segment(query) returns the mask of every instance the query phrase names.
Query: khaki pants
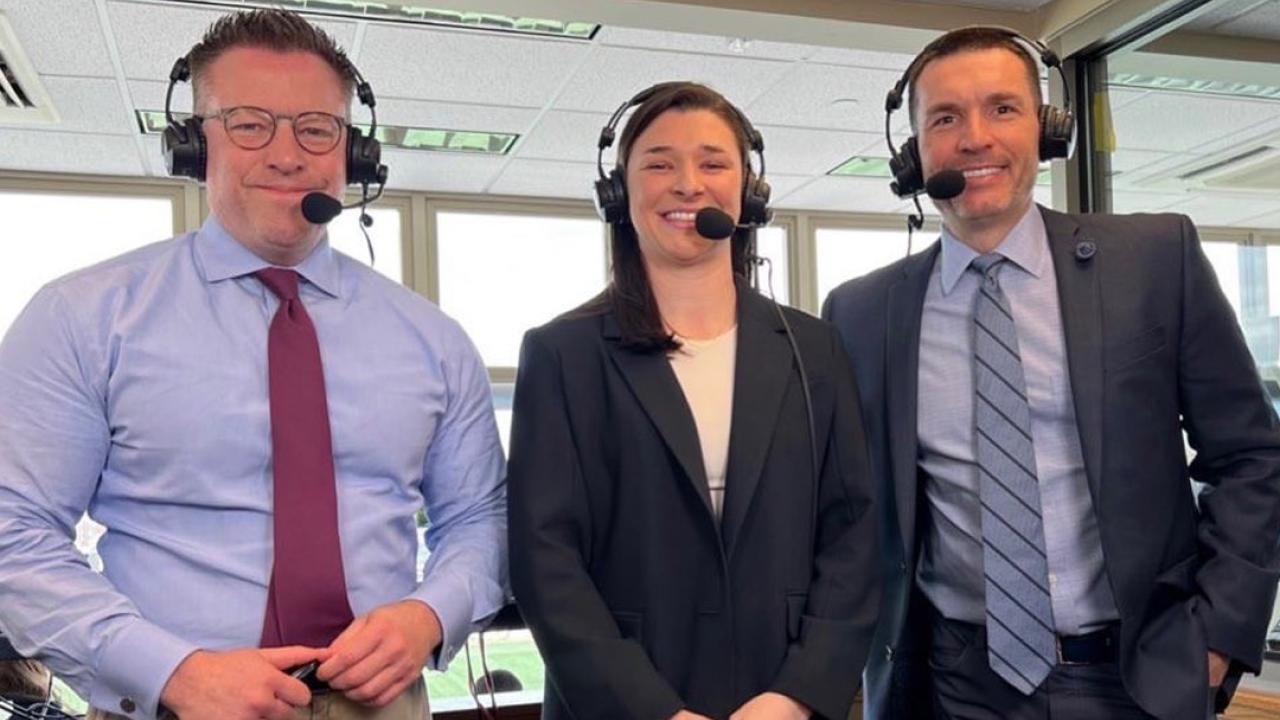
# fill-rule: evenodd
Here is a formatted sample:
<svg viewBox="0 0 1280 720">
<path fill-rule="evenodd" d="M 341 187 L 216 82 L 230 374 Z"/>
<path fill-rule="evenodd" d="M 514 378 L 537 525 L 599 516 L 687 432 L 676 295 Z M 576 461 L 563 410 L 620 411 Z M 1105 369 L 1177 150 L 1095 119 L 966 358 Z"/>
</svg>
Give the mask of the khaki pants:
<svg viewBox="0 0 1280 720">
<path fill-rule="evenodd" d="M 430 720 L 431 715 L 424 681 L 420 680 L 384 708 L 372 708 L 349 700 L 340 693 L 327 693 L 314 695 L 311 705 L 295 710 L 295 720 Z M 87 720 L 129 720 L 126 717 L 90 708 Z"/>
</svg>

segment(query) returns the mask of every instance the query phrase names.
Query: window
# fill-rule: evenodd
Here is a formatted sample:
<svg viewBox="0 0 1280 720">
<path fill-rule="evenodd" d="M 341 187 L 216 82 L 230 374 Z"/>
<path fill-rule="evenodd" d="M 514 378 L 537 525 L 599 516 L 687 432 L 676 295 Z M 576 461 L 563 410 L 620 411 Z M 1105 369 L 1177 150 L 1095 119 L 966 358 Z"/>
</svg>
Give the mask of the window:
<svg viewBox="0 0 1280 720">
<path fill-rule="evenodd" d="M 600 292 L 607 282 L 603 225 L 596 219 L 557 215 L 442 210 L 436 214 L 440 307 L 464 327 L 489 367 L 516 367 L 523 332 L 579 305 Z"/>
<path fill-rule="evenodd" d="M 789 277 L 788 230 L 786 226 L 772 225 L 757 230 L 756 241 L 757 245 L 756 252 L 758 257 L 769 260 L 757 268 L 758 286 L 763 294 L 769 295 L 772 287 L 773 297 L 781 304 L 791 304 L 791 298 Z"/>
<path fill-rule="evenodd" d="M 392 207 L 371 207 L 368 212 L 374 223 L 367 228 L 374 253 L 373 269 L 398 282 L 404 282 L 402 247 L 402 215 L 399 209 Z M 360 227 L 360 214 L 358 210 L 349 210 L 340 215 L 328 225 L 330 246 L 368 265 L 370 259 L 368 246 Z"/>
<path fill-rule="evenodd" d="M 174 235 L 173 203 L 168 197 L 114 196 L 62 193 L 35 193 L 0 191 L 0 263 L 0 333 L 4 332 L 39 288 L 50 281 L 75 270 Z"/>
<path fill-rule="evenodd" d="M 907 253 L 907 235 L 905 231 L 890 230 L 829 228 L 817 228 L 815 236 L 816 274 L 819 307 L 833 288 L 845 281 L 868 273 L 905 257 Z M 928 240 L 916 237 L 914 250 L 926 247 Z M 918 237 L 926 234 L 917 231 Z"/>
</svg>

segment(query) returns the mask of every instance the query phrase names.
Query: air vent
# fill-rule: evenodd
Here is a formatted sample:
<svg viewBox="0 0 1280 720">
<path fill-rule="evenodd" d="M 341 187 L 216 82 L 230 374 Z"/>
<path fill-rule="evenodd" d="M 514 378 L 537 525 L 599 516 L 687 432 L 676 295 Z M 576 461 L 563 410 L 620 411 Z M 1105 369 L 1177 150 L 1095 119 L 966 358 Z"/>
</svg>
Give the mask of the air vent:
<svg viewBox="0 0 1280 720">
<path fill-rule="evenodd" d="M 15 33 L 4 15 L 0 13 L 0 123 L 57 124 L 59 117 L 32 66 L 20 47 Z"/>
<path fill-rule="evenodd" d="M 1235 153 L 1178 175 L 1179 179 L 1185 182 L 1216 190 L 1252 192 L 1280 192 L 1280 147 L 1279 143 L 1259 145 L 1245 152 Z"/>
</svg>

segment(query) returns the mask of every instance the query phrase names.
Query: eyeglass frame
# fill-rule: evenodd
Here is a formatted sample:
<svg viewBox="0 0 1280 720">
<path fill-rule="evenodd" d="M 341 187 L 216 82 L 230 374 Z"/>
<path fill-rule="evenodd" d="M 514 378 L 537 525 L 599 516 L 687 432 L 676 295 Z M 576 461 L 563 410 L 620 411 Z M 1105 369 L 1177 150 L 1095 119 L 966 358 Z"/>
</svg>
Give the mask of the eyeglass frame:
<svg viewBox="0 0 1280 720">
<path fill-rule="evenodd" d="M 281 120 L 289 120 L 292 128 L 294 140 L 303 151 L 315 156 L 328 155 L 342 143 L 342 136 L 353 124 L 345 118 L 323 111 L 315 110 L 292 114 L 278 113 L 257 106 L 247 105 L 240 105 L 225 108 L 213 113 L 193 116 L 202 121 L 213 120 L 221 120 L 227 136 L 236 147 L 249 151 L 261 150 L 273 142 Z M 229 114 L 241 110 L 249 110 L 259 112 L 271 118 L 271 130 L 265 142 L 256 147 L 246 147 L 237 142 L 227 125 Z M 339 130 L 332 146 L 323 151 L 316 151 L 307 147 L 298 135 L 297 119 L 308 115 L 317 115 L 330 118 L 337 122 Z"/>
</svg>

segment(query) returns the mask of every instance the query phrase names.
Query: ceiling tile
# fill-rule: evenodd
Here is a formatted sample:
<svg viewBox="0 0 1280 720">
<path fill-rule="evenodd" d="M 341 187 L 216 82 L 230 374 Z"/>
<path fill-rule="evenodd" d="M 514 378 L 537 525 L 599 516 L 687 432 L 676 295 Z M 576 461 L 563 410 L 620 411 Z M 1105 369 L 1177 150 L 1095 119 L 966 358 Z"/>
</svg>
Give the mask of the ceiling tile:
<svg viewBox="0 0 1280 720">
<path fill-rule="evenodd" d="M 537 117 L 537 111 L 532 109 L 394 98 L 379 99 L 377 105 L 379 122 L 389 125 L 525 134 Z M 367 123 L 369 119 L 368 109 L 357 103 L 353 108 L 352 118 L 356 122 Z"/>
<path fill-rule="evenodd" d="M 1152 92 L 1113 113 L 1114 126 L 1119 146 L 1128 149 L 1173 152 L 1187 152 L 1224 138 L 1231 138 L 1252 125 L 1278 118 L 1275 102 L 1197 96 L 1184 93 Z"/>
<path fill-rule="evenodd" d="M 765 142 L 767 169 L 787 174 L 822 175 L 833 169 L 868 145 L 884 141 L 873 134 L 797 128 L 758 126 Z"/>
<path fill-rule="evenodd" d="M 885 119 L 884 98 L 898 78 L 898 74 L 891 71 L 873 70 L 829 65 L 801 64 L 792 67 L 772 90 L 746 108 L 746 112 L 757 125 L 778 125 L 876 133 L 883 133 Z M 902 125 L 906 122 L 905 113 L 901 113 Z"/>
<path fill-rule="evenodd" d="M 597 177 L 594 163 L 568 162 L 541 160 L 515 159 L 506 168 L 489 189 L 489 193 L 503 195 L 520 195 L 559 198 L 591 199 L 593 183 Z"/>
<path fill-rule="evenodd" d="M 1175 204 L 1162 209 L 1167 211 L 1187 214 L 1198 225 L 1205 226 L 1220 225 L 1236 225 L 1247 219 L 1273 211 L 1280 211 L 1280 200 L 1270 200 L 1259 197 L 1233 196 L 1217 193 L 1211 194 L 1203 193 L 1189 196 L 1185 202 Z"/>
<path fill-rule="evenodd" d="M 1159 212 L 1188 201 L 1188 194 L 1146 192 L 1138 190 L 1117 189 L 1112 192 L 1112 211 L 1118 213 Z"/>
<path fill-rule="evenodd" d="M 199 9 L 192 7 L 125 2 L 116 0 L 108 3 L 110 21 L 126 76 L 132 79 L 165 80 L 177 58 L 187 53 L 200 39 L 210 25 L 225 13 L 216 9 Z M 355 32 L 355 22 L 312 19 L 314 24 L 330 34 L 341 47 L 350 48 Z"/>
<path fill-rule="evenodd" d="M 525 158 L 589 162 L 595 164 L 597 153 L 597 143 L 601 130 L 609 119 L 609 114 L 604 114 L 562 111 L 549 111 L 539 121 L 527 137 L 523 138 L 515 152 L 518 157 Z M 606 153 L 606 167 L 613 165 L 613 151 Z"/>
<path fill-rule="evenodd" d="M 555 103 L 556 109 L 611 112 L 621 103 L 638 92 L 656 83 L 677 80 L 700 82 L 720 92 L 740 107 L 777 81 L 788 64 L 780 61 L 610 47 L 597 48 L 590 62 L 582 67 Z"/>
<path fill-rule="evenodd" d="M 383 151 L 382 160 L 389 168 L 388 189 L 467 193 L 481 193 L 494 177 L 507 158 L 502 157 L 444 152 L 389 149 Z"/>
<path fill-rule="evenodd" d="M 1220 34 L 1267 39 L 1280 39 L 1280 3 L 1272 2 L 1259 6 L 1246 14 L 1217 26 L 1214 31 Z"/>
<path fill-rule="evenodd" d="M 93 3 L 82 0 L 0 0 L 0 10 L 10 22 L 19 41 L 37 73 L 44 75 L 74 75 L 92 77 L 110 77 L 114 75 L 110 57 L 97 11 Z"/>
<path fill-rule="evenodd" d="M 563 83 L 567 73 L 579 63 L 591 45 L 581 42 L 503 36 L 491 33 L 412 28 L 375 23 L 369 25 L 362 47 L 361 70 L 380 96 L 521 107 L 543 107 Z"/>
<path fill-rule="evenodd" d="M 632 47 L 651 50 L 668 50 L 735 57 L 792 61 L 802 58 L 815 51 L 814 46 L 720 36 L 606 26 L 597 33 L 596 39 L 601 45 Z"/>
<path fill-rule="evenodd" d="M 812 63 L 839 65 L 871 69 L 891 70 L 901 74 L 913 59 L 914 55 L 903 53 L 895 53 L 847 48 L 822 48 L 807 57 Z"/>
<path fill-rule="evenodd" d="M 43 125 L 36 127 L 20 124 L 6 125 L 0 122 L 0 127 L 30 128 L 50 131 L 129 135 L 137 131 L 136 126 L 130 123 L 115 80 L 99 78 L 61 77 L 49 77 L 42 80 L 60 117 L 58 125 Z"/>
<path fill-rule="evenodd" d="M 5 129 L 4 142 L 0 144 L 0 169 L 13 170 L 135 176 L 145 174 L 132 137 L 117 135 L 102 135 Z"/>
</svg>

